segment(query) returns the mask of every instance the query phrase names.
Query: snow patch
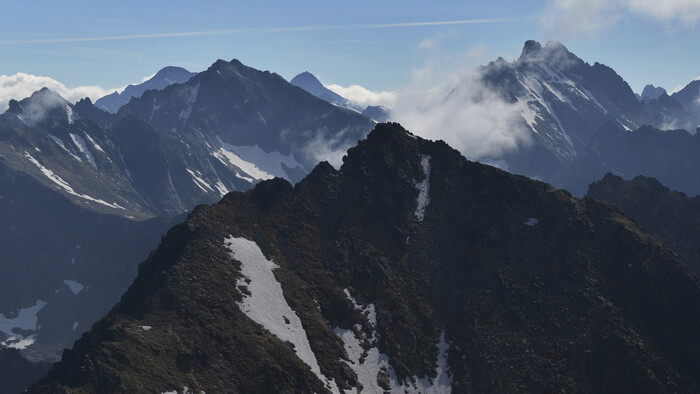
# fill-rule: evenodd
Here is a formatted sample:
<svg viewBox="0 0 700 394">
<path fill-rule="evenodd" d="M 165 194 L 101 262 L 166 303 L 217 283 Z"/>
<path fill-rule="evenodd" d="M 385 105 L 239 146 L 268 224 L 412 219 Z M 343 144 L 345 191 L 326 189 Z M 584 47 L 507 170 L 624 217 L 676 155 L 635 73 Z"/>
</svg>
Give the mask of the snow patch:
<svg viewBox="0 0 700 394">
<path fill-rule="evenodd" d="M 537 225 L 539 221 L 538 220 L 537 218 L 530 218 L 525 222 L 524 223 L 525 225 L 533 227 L 533 226 Z"/>
<path fill-rule="evenodd" d="M 47 135 L 58 145 L 65 151 L 75 159 L 81 162 L 82 162 L 82 159 L 80 158 L 67 148 L 64 142 L 59 138 L 53 135 Z"/>
<path fill-rule="evenodd" d="M 145 325 L 137 327 L 142 331 L 146 332 L 151 330 L 152 328 L 153 327 L 148 325 Z"/>
<path fill-rule="evenodd" d="M 4 314 L 0 314 L 0 331 L 8 337 L 6 340 L 0 343 L 1 345 L 14 348 L 23 349 L 34 343 L 35 337 L 36 336 L 32 335 L 25 337 L 14 332 L 14 329 L 33 331 L 38 330 L 37 323 L 38 321 L 37 314 L 47 303 L 38 298 L 35 305 L 31 307 L 20 309 L 16 317 L 11 319 L 5 317 Z"/>
<path fill-rule="evenodd" d="M 63 280 L 63 283 L 72 291 L 74 295 L 76 295 L 82 291 L 85 287 L 85 286 L 76 281 L 72 280 Z"/>
<path fill-rule="evenodd" d="M 72 124 L 74 120 L 74 118 L 73 109 L 68 105 L 66 105 L 66 110 L 67 120 L 69 124 Z"/>
<path fill-rule="evenodd" d="M 39 163 L 35 158 L 25 151 L 25 157 L 31 162 L 39 168 L 43 175 L 44 175 L 66 192 L 70 194 L 86 200 L 92 201 L 112 208 L 125 210 L 125 208 L 116 203 L 109 203 L 103 200 L 94 198 L 93 197 L 75 192 L 73 188 L 64 180 L 60 176 L 56 175 L 53 171 L 48 169 Z"/>
<path fill-rule="evenodd" d="M 267 173 L 256 166 L 256 164 L 244 160 L 232 150 L 236 148 L 235 146 L 219 141 L 223 147 L 213 153 L 213 156 L 223 163 L 224 165 L 231 166 L 231 165 L 243 171 L 248 177 L 241 175 L 236 171 L 236 176 L 251 183 L 255 183 L 256 180 L 266 180 L 274 178 L 274 175 Z"/>
<path fill-rule="evenodd" d="M 24 349 L 34 343 L 36 339 L 36 335 L 31 335 L 21 339 L 15 336 L 10 337 L 6 341 L 0 342 L 0 344 L 9 348 Z"/>
<path fill-rule="evenodd" d="M 187 386 L 183 386 L 182 394 L 188 394 L 192 393 L 188 387 Z M 173 390 L 169 391 L 161 392 L 161 394 L 181 394 L 176 390 Z M 200 394 L 205 394 L 205 392 L 204 391 L 200 391 Z"/>
<path fill-rule="evenodd" d="M 282 165 L 292 168 L 300 168 L 306 172 L 303 166 L 294 158 L 292 154 L 284 155 L 276 151 L 266 152 L 257 145 L 249 146 L 235 146 L 224 142 L 219 139 L 222 148 L 212 154 L 224 164 L 231 164 L 239 168 L 256 180 L 264 180 L 278 177 L 290 180 Z"/>
<path fill-rule="evenodd" d="M 388 375 L 391 392 L 412 393 L 451 393 L 452 378 L 447 363 L 447 354 L 449 347 L 445 339 L 445 330 L 441 332 L 440 340 L 437 345 L 439 353 L 436 362 L 436 378 L 432 379 L 427 376 L 420 378 L 414 377 L 404 382 L 399 382 L 389 358 L 386 354 L 380 353 L 377 347 L 378 336 L 374 330 L 371 336 L 364 332 L 362 326 L 358 324 L 352 329 L 342 329 L 337 327 L 333 330 L 342 340 L 350 362 L 345 361 L 357 376 L 359 382 L 367 392 L 382 393 L 386 391 L 378 385 L 377 378 L 380 371 Z M 364 311 L 371 310 L 374 314 L 374 305 L 361 306 L 350 294 L 346 288 L 345 293 L 357 310 Z M 376 327 L 376 314 L 370 320 L 373 331 Z M 356 390 L 346 390 L 346 393 L 352 393 Z"/>
<path fill-rule="evenodd" d="M 214 185 L 214 187 L 222 197 L 228 193 L 228 190 L 223 183 L 220 178 L 217 171 L 216 170 L 209 159 L 207 159 L 207 162 L 210 168 L 217 178 L 217 182 Z"/>
<path fill-rule="evenodd" d="M 82 137 L 76 134 L 71 133 L 70 136 L 75 145 L 77 146 L 81 153 L 83 153 L 91 164 L 96 168 L 97 168 L 96 162 L 92 154 L 89 150 L 85 141 Z"/>
<path fill-rule="evenodd" d="M 287 303 L 280 284 L 275 277 L 273 272 L 278 266 L 272 261 L 266 258 L 257 244 L 244 238 L 230 237 L 225 239 L 225 245 L 233 258 L 241 263 L 241 273 L 244 277 L 237 281 L 237 286 L 246 286 L 250 294 L 243 294 L 243 299 L 238 305 L 242 312 L 252 320 L 261 325 L 284 342 L 291 342 L 298 357 L 311 368 L 312 372 L 334 392 L 340 392 L 333 380 L 326 377 L 322 374 L 316 358 L 310 346 L 309 341 L 300 319 Z"/>
<path fill-rule="evenodd" d="M 213 192 L 214 190 L 208 183 L 201 178 L 198 174 L 201 175 L 199 172 L 196 172 L 188 168 L 187 171 L 191 176 L 193 180 L 193 181 L 202 191 L 207 192 Z"/>
<path fill-rule="evenodd" d="M 92 137 L 91 137 L 86 133 L 85 135 L 86 137 L 95 148 L 97 150 L 104 153 L 104 151 L 100 145 L 96 143 Z"/>
<path fill-rule="evenodd" d="M 355 298 L 351 294 L 347 288 L 343 290 L 345 294 L 351 302 L 355 308 L 357 310 L 364 316 L 366 317 L 372 326 L 372 327 L 376 327 L 377 323 L 375 307 L 373 303 L 368 304 L 367 306 L 363 306 L 357 302 Z"/>
<path fill-rule="evenodd" d="M 424 220 L 425 210 L 428 205 L 430 201 L 429 190 L 430 185 L 429 183 L 431 167 L 430 162 L 431 156 L 427 155 L 423 155 L 421 161 L 421 165 L 426 178 L 420 182 L 414 181 L 414 186 L 418 189 L 419 193 L 417 200 L 417 207 L 415 211 L 415 215 L 418 221 Z"/>
</svg>

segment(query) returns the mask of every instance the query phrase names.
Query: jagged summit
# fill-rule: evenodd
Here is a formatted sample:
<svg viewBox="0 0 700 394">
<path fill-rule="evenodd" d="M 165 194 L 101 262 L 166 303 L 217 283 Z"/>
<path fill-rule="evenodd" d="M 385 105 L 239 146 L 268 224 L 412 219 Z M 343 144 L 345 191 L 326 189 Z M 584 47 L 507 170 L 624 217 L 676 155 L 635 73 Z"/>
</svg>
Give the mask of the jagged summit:
<svg viewBox="0 0 700 394">
<path fill-rule="evenodd" d="M 546 43 L 543 48 L 539 42 L 532 40 L 528 40 L 525 44 L 518 62 L 542 62 L 558 69 L 564 69 L 583 64 L 582 60 L 572 53 L 560 42 L 551 40 Z"/>
<path fill-rule="evenodd" d="M 533 40 L 527 40 L 524 45 L 523 49 L 521 53 L 520 58 L 527 58 L 534 55 L 538 54 L 542 49 L 542 48 L 541 44 L 537 41 Z"/>
<path fill-rule="evenodd" d="M 59 94 L 45 87 L 33 93 L 30 97 L 25 98 L 20 101 L 14 100 L 10 100 L 8 110 L 0 116 L 3 120 L 15 123 L 27 125 L 33 125 L 42 120 L 48 117 L 60 119 L 71 122 L 78 117 L 73 114 L 73 106 Z"/>
</svg>

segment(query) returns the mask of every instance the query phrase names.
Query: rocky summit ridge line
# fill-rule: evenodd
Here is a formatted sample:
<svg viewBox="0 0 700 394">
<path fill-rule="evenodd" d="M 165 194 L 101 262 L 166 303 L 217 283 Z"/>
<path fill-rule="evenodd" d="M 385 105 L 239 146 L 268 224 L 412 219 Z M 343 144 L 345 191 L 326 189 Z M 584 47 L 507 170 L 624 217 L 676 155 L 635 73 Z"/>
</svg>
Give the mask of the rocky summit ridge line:
<svg viewBox="0 0 700 394">
<path fill-rule="evenodd" d="M 577 199 L 548 185 L 467 160 L 444 143 L 422 140 L 394 124 L 379 124 L 367 138 L 349 150 L 339 171 L 323 162 L 295 186 L 282 179 L 265 180 L 246 193 L 228 193 L 217 205 L 197 207 L 185 222 L 171 229 L 157 250 L 139 268 L 139 276 L 112 311 L 79 340 L 30 392 L 41 393 L 205 391 L 209 392 L 307 392 L 395 390 L 414 392 L 505 392 L 542 391 L 587 392 L 694 392 L 700 388 L 700 340 L 700 285 L 673 252 L 638 229 L 635 224 L 608 205 L 589 199 Z"/>
</svg>

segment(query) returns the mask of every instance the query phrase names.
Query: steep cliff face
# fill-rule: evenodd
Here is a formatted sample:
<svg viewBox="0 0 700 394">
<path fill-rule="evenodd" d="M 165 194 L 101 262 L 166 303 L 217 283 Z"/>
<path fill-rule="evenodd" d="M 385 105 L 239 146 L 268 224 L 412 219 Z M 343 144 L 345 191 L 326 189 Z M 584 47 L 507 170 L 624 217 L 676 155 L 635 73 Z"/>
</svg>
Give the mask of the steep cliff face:
<svg viewBox="0 0 700 394">
<path fill-rule="evenodd" d="M 466 160 L 444 143 L 419 139 L 395 124 L 381 124 L 347 154 L 339 171 L 323 162 L 295 186 L 281 179 L 268 180 L 245 193 L 229 193 L 217 205 L 197 207 L 185 222 L 171 229 L 156 252 L 140 265 L 137 279 L 110 313 L 92 327 L 31 392 L 148 392 L 181 391 L 230 392 L 373 392 L 385 390 L 427 392 L 616 391 L 649 392 L 689 392 L 698 390 L 700 354 L 700 287 L 673 252 L 639 230 L 634 223 L 609 206 L 590 199 L 580 200 L 547 185 Z"/>
</svg>

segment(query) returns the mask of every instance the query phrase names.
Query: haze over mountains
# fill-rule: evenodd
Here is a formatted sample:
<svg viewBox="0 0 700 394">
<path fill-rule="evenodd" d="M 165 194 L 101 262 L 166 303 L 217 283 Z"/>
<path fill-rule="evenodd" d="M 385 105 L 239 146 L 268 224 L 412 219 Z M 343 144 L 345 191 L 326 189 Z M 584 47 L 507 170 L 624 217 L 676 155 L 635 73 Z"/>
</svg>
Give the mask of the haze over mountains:
<svg viewBox="0 0 700 394">
<path fill-rule="evenodd" d="M 601 63 L 588 64 L 559 43 L 528 41 L 515 62 L 498 59 L 480 68 L 475 76 L 449 87 L 440 99 L 441 123 L 445 128 L 411 131 L 450 141 L 456 129 L 471 143 L 503 143 L 493 122 L 459 123 L 470 110 L 496 104 L 519 138 L 505 148 L 488 150 L 478 160 L 537 181 L 469 161 L 442 141 L 430 142 L 384 121 L 434 116 L 431 107 L 409 114 L 405 106 L 360 108 L 305 72 L 288 82 L 275 73 L 253 69 L 236 60 L 218 60 L 200 74 L 168 66 L 144 82 L 103 98 L 70 103 L 48 88 L 10 103 L 0 123 L 0 347 L 17 347 L 27 359 L 53 361 L 112 307 L 33 391 L 149 391 L 188 390 L 252 392 L 275 391 L 405 390 L 426 392 L 636 389 L 640 392 L 692 392 L 699 388 L 700 343 L 691 337 L 698 331 L 700 289 L 685 265 L 697 271 L 696 252 L 677 210 L 693 215 L 693 203 L 654 182 L 693 196 L 700 193 L 697 126 L 700 122 L 698 80 L 669 96 L 662 88 L 646 87 L 639 98 L 615 71 Z M 642 229 L 609 205 L 572 197 L 540 181 L 613 203 L 640 224 Z M 35 376 L 47 366 L 27 364 L 24 376 Z M 646 218 L 660 200 L 666 202 L 658 215 Z M 645 232 L 676 249 L 680 257 Z M 6 353 L 0 359 L 14 361 L 18 355 Z"/>
</svg>

